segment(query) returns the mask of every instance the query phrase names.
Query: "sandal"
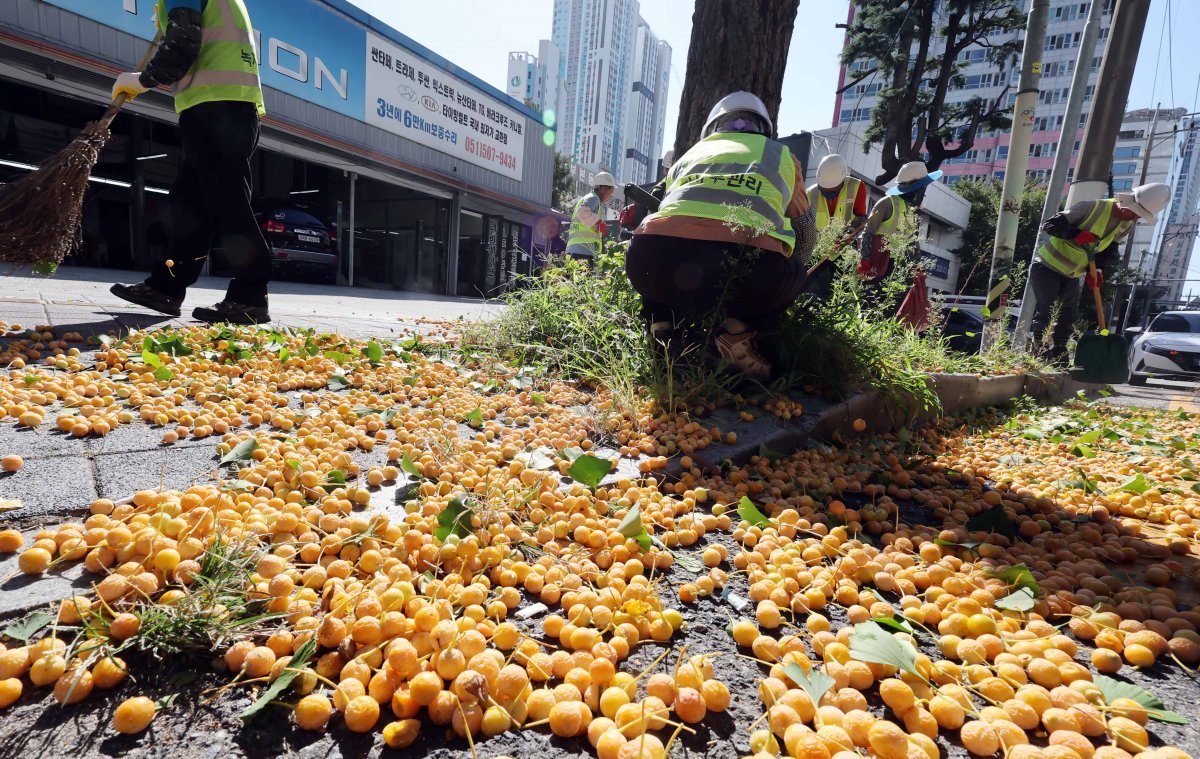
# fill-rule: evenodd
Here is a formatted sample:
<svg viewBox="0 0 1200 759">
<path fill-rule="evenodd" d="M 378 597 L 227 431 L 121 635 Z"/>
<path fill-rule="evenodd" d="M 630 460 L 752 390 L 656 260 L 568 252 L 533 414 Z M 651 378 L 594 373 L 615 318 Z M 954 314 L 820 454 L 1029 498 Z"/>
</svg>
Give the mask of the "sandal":
<svg viewBox="0 0 1200 759">
<path fill-rule="evenodd" d="M 736 334 L 725 333 L 718 336 L 715 341 L 717 349 L 722 359 L 742 373 L 752 378 L 762 381 L 767 380 L 771 373 L 772 366 L 758 351 L 754 341 L 756 335 L 755 331 L 747 331 Z"/>
</svg>

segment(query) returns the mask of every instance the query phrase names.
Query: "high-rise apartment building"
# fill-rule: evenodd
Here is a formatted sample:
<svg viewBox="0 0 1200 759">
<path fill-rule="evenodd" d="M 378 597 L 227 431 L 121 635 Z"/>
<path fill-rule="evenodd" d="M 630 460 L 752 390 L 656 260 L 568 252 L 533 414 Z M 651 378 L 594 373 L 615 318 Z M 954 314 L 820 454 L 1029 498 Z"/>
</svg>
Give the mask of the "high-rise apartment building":
<svg viewBox="0 0 1200 759">
<path fill-rule="evenodd" d="M 1114 150 L 1112 169 L 1112 185 L 1114 192 L 1123 192 L 1143 183 L 1141 179 L 1143 165 L 1147 169 L 1145 183 L 1171 183 L 1176 170 L 1174 159 L 1179 146 L 1176 132 L 1186 111 L 1184 108 L 1165 109 L 1145 108 L 1126 112 Z M 1153 277 L 1158 244 L 1168 223 L 1168 213 L 1160 214 L 1157 224 L 1138 223 L 1132 236 L 1130 267 L 1144 272 L 1147 277 Z M 1119 244 L 1123 256 L 1128 241 Z"/>
<path fill-rule="evenodd" d="M 1185 282 L 1200 228 L 1200 119 L 1191 117 L 1184 120 L 1179 128 L 1178 147 L 1175 158 L 1175 171 L 1171 181 L 1174 192 L 1164 231 L 1159 242 L 1158 255 L 1154 268 L 1154 277 L 1165 291 L 1164 300 L 1179 301 L 1184 291 L 1200 289 L 1199 282 Z"/>
<path fill-rule="evenodd" d="M 527 52 L 513 52 L 509 54 L 507 93 L 518 100 L 528 103 L 544 114 L 557 114 L 560 94 L 560 53 L 558 48 L 551 40 L 540 40 L 537 56 Z"/>
<path fill-rule="evenodd" d="M 1079 124 L 1063 124 L 1067 100 L 1090 3 L 1085 0 L 1063 3 L 1054 0 L 1049 14 L 1038 105 L 1027 174 L 1036 178 L 1049 178 L 1061 133 L 1066 128 L 1077 133 L 1075 151 L 1079 145 L 1112 19 L 1113 0 L 1097 0 L 1105 3 L 1096 51 L 1090 63 L 1090 77 Z M 950 91 L 947 102 L 965 102 L 975 97 L 1014 104 L 1018 86 L 1019 64 L 1000 72 L 987 59 L 987 46 L 1018 37 L 1023 31 L 1000 35 L 965 50 L 958 56 L 963 65 L 963 85 Z M 861 135 L 869 124 L 879 90 L 885 84 L 880 74 L 867 77 L 837 96 L 833 121 L 838 136 L 837 149 L 843 152 L 861 149 Z M 965 177 L 1004 176 L 1009 148 L 1009 133 L 984 131 L 977 136 L 973 148 L 961 156 L 943 163 L 944 182 L 951 184 Z M 839 90 L 862 72 L 871 68 L 870 62 L 858 61 L 841 69 L 838 85 Z M 931 55 L 940 55 L 944 48 L 944 40 L 934 39 Z M 1032 0 L 1012 0 L 1027 12 Z M 851 3 L 849 23 L 853 22 L 855 7 Z"/>
<path fill-rule="evenodd" d="M 624 166 L 619 173 L 622 181 L 643 184 L 657 181 L 663 146 L 672 50 L 668 43 L 656 37 L 646 22 L 639 17 L 637 24 L 634 61 L 624 132 Z"/>
<path fill-rule="evenodd" d="M 631 180 L 645 171 L 649 177 L 656 156 L 646 152 L 661 150 L 669 67 L 670 47 L 656 38 L 639 15 L 638 0 L 555 0 L 551 40 L 560 50 L 559 75 L 561 86 L 558 114 L 559 151 L 571 156 L 575 163 L 591 171 L 610 171 L 622 182 Z M 632 135 L 628 134 L 631 121 L 635 128 Z"/>
</svg>

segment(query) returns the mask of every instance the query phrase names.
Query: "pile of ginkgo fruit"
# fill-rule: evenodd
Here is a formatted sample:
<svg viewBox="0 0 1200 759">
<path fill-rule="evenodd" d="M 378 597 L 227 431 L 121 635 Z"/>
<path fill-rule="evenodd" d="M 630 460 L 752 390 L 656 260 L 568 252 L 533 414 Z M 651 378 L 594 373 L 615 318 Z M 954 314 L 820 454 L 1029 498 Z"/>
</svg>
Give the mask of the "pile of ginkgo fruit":
<svg viewBox="0 0 1200 759">
<path fill-rule="evenodd" d="M 257 698 L 246 717 L 288 701 L 295 724 L 304 730 L 380 731 L 387 747 L 406 748 L 431 724 L 474 743 L 510 730 L 534 728 L 588 740 L 601 759 L 657 759 L 737 697 L 715 676 L 710 646 L 685 625 L 692 603 L 729 604 L 731 636 L 760 667 L 761 719 L 743 726 L 753 755 L 821 759 L 937 757 L 940 738 L 979 756 L 1061 759 L 1187 756 L 1152 739 L 1153 725 L 1183 721 L 1141 687 L 1112 677 L 1137 668 L 1192 670 L 1200 661 L 1200 612 L 1182 609 L 1200 509 L 1189 451 L 1200 432 L 1193 418 L 1070 410 L 946 425 L 706 470 L 692 455 L 730 436 L 709 421 L 657 411 L 651 402 L 633 419 L 604 394 L 521 373 L 420 338 L 366 342 L 293 330 L 195 328 L 104 339 L 89 356 L 40 332 L 5 347 L 10 369 L 0 376 L 0 417 L 34 428 L 52 414 L 60 431 L 83 437 L 137 421 L 162 428 L 164 446 L 187 437 L 215 437 L 218 461 L 186 490 L 143 490 L 126 501 L 97 500 L 85 520 L 28 535 L 0 530 L 0 552 L 20 552 L 20 571 L 35 576 L 65 562 L 83 562 L 95 590 L 63 601 L 55 617 L 23 620 L 0 655 L 0 708 L 17 702 L 29 681 L 67 705 L 124 682 L 128 664 L 156 652 L 166 631 L 197 630 L 196 662 L 211 643 L 235 687 L 249 687 Z M 156 702 L 137 695 L 115 707 L 114 729 L 138 734 L 152 722 Z M 641 458 L 642 473 L 656 472 L 677 455 L 680 475 L 668 480 L 617 478 L 604 451 Z M 371 495 L 385 485 L 401 491 L 395 508 L 378 509 Z M 653 665 L 632 669 L 627 660 L 639 646 L 656 646 Z M 744 593 L 748 616 L 730 609 Z M 795 404 L 766 404 L 789 415 Z M 1115 564 L 1145 579 L 1135 584 Z M 37 476 L 30 464 L 13 476 Z"/>
</svg>

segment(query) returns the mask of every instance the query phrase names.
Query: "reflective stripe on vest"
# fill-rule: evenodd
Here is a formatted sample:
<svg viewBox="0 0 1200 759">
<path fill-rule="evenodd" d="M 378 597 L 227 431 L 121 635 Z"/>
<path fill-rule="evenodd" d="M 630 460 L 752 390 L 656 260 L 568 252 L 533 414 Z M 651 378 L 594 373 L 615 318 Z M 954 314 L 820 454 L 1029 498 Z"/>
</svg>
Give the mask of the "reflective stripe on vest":
<svg viewBox="0 0 1200 759">
<path fill-rule="evenodd" d="M 1058 273 L 1071 278 L 1080 277 L 1088 268 L 1088 249 L 1076 244 L 1073 240 L 1051 237 L 1038 251 L 1039 258 L 1047 265 Z M 1125 235 L 1135 224 L 1130 221 L 1122 221 L 1106 232 L 1117 204 L 1114 199 L 1096 201 L 1092 210 L 1079 227 L 1081 232 L 1090 232 L 1098 237 L 1097 241 L 1088 247 L 1097 252 L 1105 250 L 1115 241 Z"/>
<path fill-rule="evenodd" d="M 202 103 L 218 101 L 251 102 L 256 105 L 260 116 L 266 115 L 259 71 L 259 59 L 255 45 L 254 32 L 243 0 L 207 0 L 202 16 L 202 45 L 197 59 L 185 77 L 178 82 L 174 89 L 176 109 L 179 113 Z M 164 2 L 159 0 L 157 7 L 160 28 L 166 29 L 167 21 Z"/>
<path fill-rule="evenodd" d="M 592 210 L 599 216 L 602 205 L 595 193 L 589 193 L 581 198 L 576 204 L 569 229 L 567 247 L 566 252 L 571 255 L 590 256 L 594 257 L 599 254 L 602 244 L 602 236 L 597 226 L 591 226 L 583 222 L 580 218 L 580 212 L 590 200 L 595 199 L 597 208 Z"/>
<path fill-rule="evenodd" d="M 836 200 L 834 213 L 832 218 L 829 211 L 829 204 L 819 186 L 817 188 L 816 219 L 816 227 L 818 231 L 825 229 L 832 219 L 844 224 L 850 223 L 854 217 L 854 205 L 861 182 L 855 178 L 847 178 L 843 183 Z"/>
<path fill-rule="evenodd" d="M 795 165 L 790 149 L 761 135 L 718 132 L 700 141 L 676 161 L 669 174 L 666 193 L 659 209 L 651 218 L 678 216 L 712 219 L 750 231 L 749 238 L 767 235 L 782 242 L 788 256 L 795 246 L 795 235 L 785 213 L 795 191 Z"/>
</svg>

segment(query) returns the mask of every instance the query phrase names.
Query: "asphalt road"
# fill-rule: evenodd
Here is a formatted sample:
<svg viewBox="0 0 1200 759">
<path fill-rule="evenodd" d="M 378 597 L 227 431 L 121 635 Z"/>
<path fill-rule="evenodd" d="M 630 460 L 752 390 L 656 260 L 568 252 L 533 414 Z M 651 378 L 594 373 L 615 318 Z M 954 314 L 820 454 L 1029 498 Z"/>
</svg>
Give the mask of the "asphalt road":
<svg viewBox="0 0 1200 759">
<path fill-rule="evenodd" d="M 1107 402 L 1113 405 L 1132 407 L 1154 408 L 1166 410 L 1183 410 L 1189 413 L 1200 413 L 1200 385 L 1193 383 L 1150 379 L 1145 386 L 1135 386 L 1127 384 L 1112 387 L 1113 395 L 1107 397 Z"/>
</svg>

